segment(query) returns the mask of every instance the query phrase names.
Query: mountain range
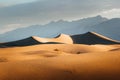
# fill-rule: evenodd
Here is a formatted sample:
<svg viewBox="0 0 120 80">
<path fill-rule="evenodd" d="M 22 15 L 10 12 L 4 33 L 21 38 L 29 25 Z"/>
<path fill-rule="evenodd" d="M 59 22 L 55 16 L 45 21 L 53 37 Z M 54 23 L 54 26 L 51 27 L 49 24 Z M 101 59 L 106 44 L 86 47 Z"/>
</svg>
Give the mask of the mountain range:
<svg viewBox="0 0 120 80">
<path fill-rule="evenodd" d="M 120 40 L 120 36 L 119 32 L 120 28 L 120 20 L 119 18 L 109 19 L 105 18 L 101 16 L 94 16 L 96 17 L 91 17 L 78 20 L 69 22 L 69 21 L 60 20 L 55 22 L 56 21 L 53 21 L 47 24 L 43 25 L 34 25 L 23 28 L 19 28 L 5 33 L 4 34 L 0 34 L 0 42 L 6 42 L 18 40 L 28 37 L 32 36 L 47 37 L 49 38 L 57 36 L 57 35 L 62 33 L 70 35 L 74 35 L 81 34 L 91 31 L 93 31 L 101 34 L 108 37 L 116 40 Z"/>
</svg>

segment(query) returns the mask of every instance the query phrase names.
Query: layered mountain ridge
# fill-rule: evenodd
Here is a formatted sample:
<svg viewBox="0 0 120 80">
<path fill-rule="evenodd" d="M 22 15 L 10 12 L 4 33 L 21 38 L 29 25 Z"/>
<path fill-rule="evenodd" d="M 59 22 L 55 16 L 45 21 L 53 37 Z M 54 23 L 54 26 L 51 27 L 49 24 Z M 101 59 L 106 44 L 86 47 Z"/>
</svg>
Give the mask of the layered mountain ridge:
<svg viewBox="0 0 120 80">
<path fill-rule="evenodd" d="M 15 30 L 7 32 L 8 33 L 0 34 L 0 42 L 7 42 L 21 39 L 31 36 L 35 35 L 41 37 L 54 37 L 61 33 L 71 35 L 80 34 L 90 31 L 90 28 L 93 26 L 108 20 L 108 19 L 105 18 L 100 16 L 98 16 L 94 17 L 86 18 L 70 22 L 62 20 L 61 20 L 54 22 L 49 23 L 45 25 L 34 25 L 27 27 L 23 28 L 19 28 Z"/>
</svg>

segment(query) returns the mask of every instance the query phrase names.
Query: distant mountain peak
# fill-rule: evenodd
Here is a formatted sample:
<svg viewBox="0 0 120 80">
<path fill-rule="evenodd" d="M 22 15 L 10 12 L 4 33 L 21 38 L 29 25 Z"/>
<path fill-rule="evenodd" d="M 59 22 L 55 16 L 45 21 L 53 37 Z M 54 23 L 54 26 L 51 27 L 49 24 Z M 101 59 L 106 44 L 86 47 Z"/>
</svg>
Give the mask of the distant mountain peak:
<svg viewBox="0 0 120 80">
<path fill-rule="evenodd" d="M 110 20 L 109 19 L 100 15 L 96 15 L 98 16 L 93 17 L 97 19 L 102 19 L 104 21 Z"/>
<path fill-rule="evenodd" d="M 103 17 L 101 15 L 97 15 L 96 17 Z"/>
</svg>

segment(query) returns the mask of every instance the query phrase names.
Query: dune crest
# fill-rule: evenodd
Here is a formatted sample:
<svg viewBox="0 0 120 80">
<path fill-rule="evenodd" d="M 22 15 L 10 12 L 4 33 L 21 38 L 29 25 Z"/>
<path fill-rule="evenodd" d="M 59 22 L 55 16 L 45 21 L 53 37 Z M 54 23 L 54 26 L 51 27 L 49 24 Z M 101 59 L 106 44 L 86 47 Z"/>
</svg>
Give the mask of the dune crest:
<svg viewBox="0 0 120 80">
<path fill-rule="evenodd" d="M 52 42 L 64 43 L 69 44 L 73 44 L 72 38 L 68 35 L 64 34 L 61 34 L 56 37 L 54 38 L 43 38 L 35 36 L 33 36 L 31 37 L 38 41 L 43 43 Z"/>
<path fill-rule="evenodd" d="M 100 37 L 105 39 L 108 40 L 116 42 L 120 42 L 116 40 L 114 40 L 112 39 L 102 35 L 95 32 L 87 32 L 93 34 Z"/>
</svg>

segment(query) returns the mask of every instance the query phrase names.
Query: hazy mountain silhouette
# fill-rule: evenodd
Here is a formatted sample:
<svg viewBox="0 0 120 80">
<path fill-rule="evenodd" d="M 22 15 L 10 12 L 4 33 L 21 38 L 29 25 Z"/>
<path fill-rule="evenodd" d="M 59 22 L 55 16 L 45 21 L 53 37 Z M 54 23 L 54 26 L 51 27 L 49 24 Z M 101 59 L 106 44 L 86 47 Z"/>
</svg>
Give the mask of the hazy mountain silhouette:
<svg viewBox="0 0 120 80">
<path fill-rule="evenodd" d="M 35 25 L 23 28 L 21 28 L 5 33 L 0 35 L 0 42 L 5 42 L 17 40 L 25 38 L 31 36 L 36 35 L 34 36 L 47 37 L 54 37 L 61 33 L 69 34 L 70 35 L 79 34 L 89 31 L 85 28 L 90 28 L 95 25 L 99 24 L 105 21 L 107 21 L 107 19 L 100 16 L 96 16 L 96 17 L 85 18 L 80 20 L 70 22 L 66 21 L 60 20 L 56 22 L 53 22 L 55 21 L 48 23 L 50 24 L 42 25 Z"/>
<path fill-rule="evenodd" d="M 103 35 L 109 37 L 113 39 L 118 40 L 120 41 L 120 18 L 116 18 L 109 20 L 102 23 L 96 25 L 92 27 L 90 27 L 92 28 L 88 30 L 93 31 L 94 31 Z"/>
</svg>

